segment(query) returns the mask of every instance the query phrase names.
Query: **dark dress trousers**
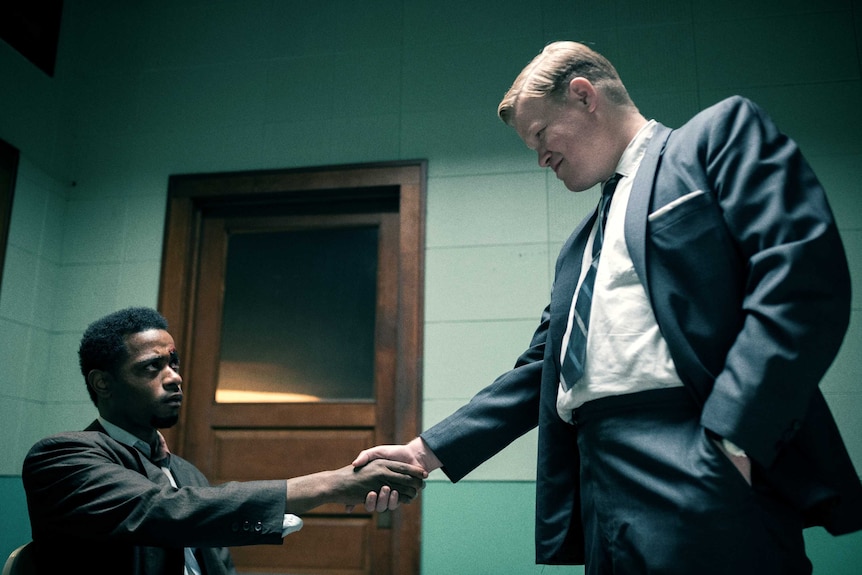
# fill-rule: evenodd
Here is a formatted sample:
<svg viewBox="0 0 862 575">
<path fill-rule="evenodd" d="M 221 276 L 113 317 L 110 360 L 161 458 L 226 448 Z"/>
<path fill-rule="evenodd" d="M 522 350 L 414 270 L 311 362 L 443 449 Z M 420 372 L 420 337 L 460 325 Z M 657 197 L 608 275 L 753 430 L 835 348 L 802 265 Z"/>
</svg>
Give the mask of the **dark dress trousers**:
<svg viewBox="0 0 862 575">
<path fill-rule="evenodd" d="M 796 508 L 805 525 L 821 525 L 834 535 L 862 529 L 862 487 L 818 384 L 839 350 L 850 316 L 850 279 L 845 253 L 823 189 L 795 144 L 752 102 L 735 96 L 710 107 L 675 131 L 658 124 L 633 183 L 625 220 L 626 243 L 680 377 L 700 408 L 701 425 L 747 450 L 755 474 Z M 422 434 L 452 482 L 460 479 L 517 438 L 538 425 L 536 551 L 538 564 L 583 564 L 584 540 L 580 514 L 577 428 L 561 420 L 556 410 L 561 344 L 592 220 L 590 216 L 575 229 L 558 256 L 551 300 L 528 347 L 510 371 L 502 375 L 459 410 Z"/>
</svg>

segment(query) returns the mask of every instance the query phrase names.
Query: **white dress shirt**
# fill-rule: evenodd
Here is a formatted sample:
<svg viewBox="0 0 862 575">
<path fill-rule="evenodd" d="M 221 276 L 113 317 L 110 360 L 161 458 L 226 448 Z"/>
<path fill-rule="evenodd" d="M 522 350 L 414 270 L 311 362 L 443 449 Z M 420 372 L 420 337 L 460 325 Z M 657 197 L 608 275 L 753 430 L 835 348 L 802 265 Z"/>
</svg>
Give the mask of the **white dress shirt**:
<svg viewBox="0 0 862 575">
<path fill-rule="evenodd" d="M 588 331 L 584 375 L 567 390 L 560 384 L 556 407 L 561 419 L 572 422 L 572 410 L 589 401 L 602 397 L 658 388 L 682 386 L 666 343 L 661 333 L 645 291 L 636 273 L 624 237 L 625 214 L 633 180 L 657 124 L 651 120 L 636 135 L 623 153 L 615 171 L 622 176 L 616 187 L 607 220 L 595 282 Z M 594 225 L 585 250 L 581 274 L 571 305 L 567 328 L 562 343 L 562 356 L 566 353 L 574 315 L 574 301 L 581 283 L 591 263 L 592 244 L 596 230 Z"/>
</svg>

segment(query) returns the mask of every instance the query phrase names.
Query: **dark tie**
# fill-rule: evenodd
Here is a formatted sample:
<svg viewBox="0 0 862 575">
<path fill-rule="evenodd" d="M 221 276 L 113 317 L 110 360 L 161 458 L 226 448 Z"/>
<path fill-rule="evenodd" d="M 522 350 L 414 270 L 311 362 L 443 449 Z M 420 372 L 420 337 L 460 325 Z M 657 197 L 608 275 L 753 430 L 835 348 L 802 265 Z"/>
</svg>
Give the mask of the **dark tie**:
<svg viewBox="0 0 862 575">
<path fill-rule="evenodd" d="M 170 452 L 166 444 L 164 437 L 158 432 L 158 440 L 151 448 L 151 456 L 150 458 L 153 463 L 161 467 L 169 467 L 170 459 Z"/>
<path fill-rule="evenodd" d="M 612 196 L 620 177 L 619 173 L 615 175 L 604 184 L 600 201 L 597 210 L 597 228 L 592 247 L 592 261 L 578 291 L 575 303 L 573 322 L 567 349 L 561 368 L 563 388 L 567 391 L 583 376 L 587 338 L 594 283 L 601 251 L 605 226 Z"/>
</svg>

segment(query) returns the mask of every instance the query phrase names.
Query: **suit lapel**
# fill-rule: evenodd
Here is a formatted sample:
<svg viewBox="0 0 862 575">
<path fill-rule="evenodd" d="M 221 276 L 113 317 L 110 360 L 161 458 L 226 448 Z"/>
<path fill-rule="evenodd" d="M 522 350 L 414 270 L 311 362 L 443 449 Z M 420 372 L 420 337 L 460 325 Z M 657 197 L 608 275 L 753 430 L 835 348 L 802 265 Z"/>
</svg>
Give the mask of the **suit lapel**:
<svg viewBox="0 0 862 575">
<path fill-rule="evenodd" d="M 555 365 L 558 372 L 560 367 L 560 353 L 563 337 L 568 321 L 568 316 L 581 270 L 584 251 L 589 233 L 597 216 L 595 211 L 582 221 L 571 235 L 562 249 L 559 258 L 551 298 L 549 337 L 552 346 Z"/>
<path fill-rule="evenodd" d="M 672 130 L 658 123 L 645 152 L 633 182 L 626 212 L 625 225 L 625 240 L 637 274 L 647 293 L 649 299 L 651 297 L 647 280 L 646 257 L 646 231 L 651 197 L 660 159 L 666 142 Z"/>
<path fill-rule="evenodd" d="M 191 479 L 186 467 L 177 463 L 175 456 L 171 461 L 170 469 L 179 487 L 194 485 L 198 483 Z"/>
<path fill-rule="evenodd" d="M 169 484 L 169 480 L 164 474 L 159 467 L 153 464 L 136 448 L 119 442 L 115 442 L 126 451 L 117 451 L 118 454 L 125 453 L 123 465 L 129 469 L 133 469 L 148 477 L 151 480 L 157 483 L 162 483 Z M 97 419 L 84 429 L 84 430 L 98 432 L 110 438 L 110 434 L 105 429 Z"/>
</svg>

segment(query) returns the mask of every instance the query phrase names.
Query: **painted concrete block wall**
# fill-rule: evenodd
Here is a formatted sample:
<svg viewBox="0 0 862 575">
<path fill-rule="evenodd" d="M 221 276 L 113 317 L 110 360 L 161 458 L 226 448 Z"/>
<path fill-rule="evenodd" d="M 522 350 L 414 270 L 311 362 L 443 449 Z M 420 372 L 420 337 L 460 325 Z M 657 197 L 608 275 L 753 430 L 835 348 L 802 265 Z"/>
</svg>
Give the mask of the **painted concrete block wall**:
<svg viewBox="0 0 862 575">
<path fill-rule="evenodd" d="M 527 343 L 550 290 L 554 258 L 569 232 L 594 203 L 598 193 L 569 194 L 495 115 L 496 104 L 517 72 L 549 40 L 572 39 L 590 42 L 614 62 L 643 113 L 673 127 L 722 97 L 738 93 L 758 100 L 802 147 L 824 182 L 847 247 L 855 286 L 862 285 L 862 12 L 861 0 L 701 0 L 578 2 L 570 0 L 329 1 L 303 4 L 276 0 L 194 0 L 123 3 L 108 0 L 66 0 L 56 78 L 48 78 L 0 42 L 0 110 L 0 136 L 21 149 L 23 158 L 0 300 L 0 414 L 14 432 L 0 436 L 0 508 L 20 511 L 19 463 L 32 440 L 51 431 L 85 426 L 95 415 L 76 367 L 77 340 L 89 320 L 127 304 L 156 305 L 167 179 L 171 174 L 310 166 L 425 158 L 429 166 L 423 418 L 426 427 L 448 414 L 512 364 Z M 529 434 L 470 475 L 466 486 L 449 486 L 438 473 L 426 492 L 423 528 L 423 567 L 431 574 L 446 556 L 453 520 L 467 533 L 488 533 L 488 544 L 463 557 L 464 573 L 480 573 L 495 562 L 495 541 L 513 542 L 505 563 L 518 573 L 532 569 L 532 482 L 535 472 L 535 434 Z M 856 289 L 850 333 L 823 385 L 858 468 L 862 469 L 862 359 L 862 298 Z M 816 573 L 840 573 L 825 558 L 849 556 L 862 563 L 860 539 L 811 537 Z M 470 497 L 483 504 L 459 512 Z M 510 510 L 520 515 L 517 522 L 507 522 Z"/>
</svg>

